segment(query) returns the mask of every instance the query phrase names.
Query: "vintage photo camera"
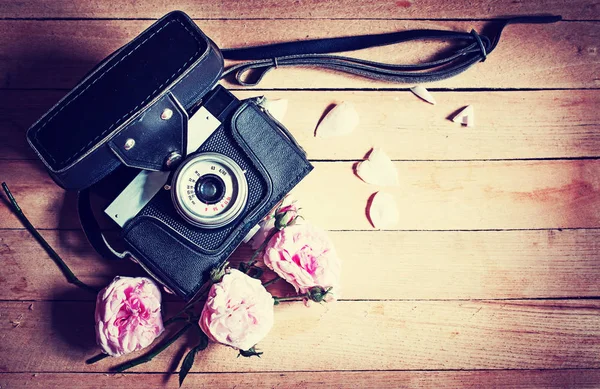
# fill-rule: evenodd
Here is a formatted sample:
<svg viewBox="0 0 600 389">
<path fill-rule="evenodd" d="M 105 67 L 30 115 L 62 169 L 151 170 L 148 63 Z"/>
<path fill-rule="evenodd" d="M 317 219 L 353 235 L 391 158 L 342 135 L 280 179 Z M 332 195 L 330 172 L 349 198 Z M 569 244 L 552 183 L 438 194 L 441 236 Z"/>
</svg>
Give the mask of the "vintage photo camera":
<svg viewBox="0 0 600 389">
<path fill-rule="evenodd" d="M 131 256 L 158 281 L 185 299 L 191 299 L 208 277 L 211 269 L 224 262 L 258 224 L 312 169 L 302 149 L 287 130 L 262 107 L 260 99 L 239 100 L 217 83 L 223 72 L 223 58 L 215 44 L 182 12 L 172 12 L 159 20 L 136 38 L 103 61 L 56 105 L 29 129 L 27 138 L 55 181 L 64 188 L 81 191 L 79 208 L 83 229 L 96 250 L 107 256 Z M 137 173 L 104 211 L 119 227 L 126 249 L 118 252 L 107 243 L 86 203 L 89 187 L 110 188 L 121 186 L 115 179 L 116 172 L 124 167 Z"/>
</svg>

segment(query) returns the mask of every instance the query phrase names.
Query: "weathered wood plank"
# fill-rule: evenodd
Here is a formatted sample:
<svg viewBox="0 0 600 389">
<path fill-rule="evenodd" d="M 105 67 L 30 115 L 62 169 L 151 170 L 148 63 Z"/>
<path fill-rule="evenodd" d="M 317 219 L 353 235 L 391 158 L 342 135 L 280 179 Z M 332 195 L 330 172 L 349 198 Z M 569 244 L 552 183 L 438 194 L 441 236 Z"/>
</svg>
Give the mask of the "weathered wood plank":
<svg viewBox="0 0 600 389">
<path fill-rule="evenodd" d="M 526 15 L 544 13 L 563 15 L 565 19 L 600 20 L 599 3 L 581 0 L 571 1 L 556 1 L 546 0 L 534 2 L 526 2 L 502 0 L 470 3 L 466 2 L 437 2 L 433 0 L 417 1 L 359 2 L 348 0 L 326 1 L 311 0 L 297 1 L 273 0 L 263 1 L 259 8 L 253 0 L 232 1 L 224 2 L 181 0 L 172 1 L 167 4 L 158 0 L 150 0 L 131 2 L 105 1 L 97 3 L 75 2 L 64 0 L 45 0 L 26 2 L 17 2 L 9 0 L 1 0 L 0 5 L 0 17 L 5 18 L 158 18 L 173 9 L 181 9 L 194 18 L 204 19 L 289 18 L 312 19 L 326 18 L 395 19 L 462 19 L 486 19 L 508 15 Z"/>
<path fill-rule="evenodd" d="M 423 102 L 407 91 L 333 91 L 329 92 L 305 91 L 235 91 L 237 97 L 246 98 L 262 94 L 273 99 L 287 99 L 289 103 L 288 111 L 283 121 L 313 160 L 362 159 L 371 146 L 382 146 L 391 159 L 408 160 L 504 159 L 583 157 L 600 156 L 600 113 L 591 107 L 600 106 L 600 95 L 596 90 L 568 91 L 452 92 L 434 92 L 438 105 L 432 106 Z M 0 159 L 31 159 L 36 157 L 24 138 L 26 129 L 64 95 L 65 91 L 26 91 L 2 90 L 0 94 Z M 361 125 L 352 135 L 333 139 L 314 138 L 315 127 L 327 107 L 342 101 L 352 101 L 360 115 Z M 458 109 L 469 104 L 475 106 L 477 121 L 476 128 L 461 127 L 447 119 Z"/>
<path fill-rule="evenodd" d="M 600 295 L 600 230 L 551 230 L 545 231 L 461 232 L 329 232 L 343 261 L 343 299 L 360 300 L 399 299 L 483 299 L 558 297 L 587 297 Z M 0 281 L 0 298 L 4 300 L 61 300 L 65 295 L 74 300 L 94 300 L 95 296 L 84 292 L 72 293 L 78 289 L 68 284 L 56 266 L 26 230 L 0 230 L 0 261 L 3 265 Z M 100 288 L 106 285 L 117 275 L 138 276 L 145 272 L 130 261 L 107 261 L 95 254 L 80 231 L 43 231 L 42 233 L 82 281 Z M 248 246 L 242 245 L 230 259 L 234 264 L 242 260 L 248 260 L 252 253 Z M 292 292 L 284 283 L 278 283 L 269 288 L 278 296 Z M 263 279 L 273 279 L 273 274 L 268 272 Z M 374 274 L 366 278 L 365 273 Z"/>
<path fill-rule="evenodd" d="M 503 34 L 499 46 L 487 60 L 453 79 L 432 83 L 431 87 L 458 88 L 592 88 L 599 86 L 600 57 L 596 54 L 600 31 L 594 22 L 566 22 L 550 25 L 511 25 Z M 70 88 L 90 69 L 103 58 L 133 38 L 153 21 L 112 20 L 108 21 L 40 21 L 2 20 L 0 24 L 0 52 L 12 54 L 0 58 L 0 88 Z M 200 27 L 221 47 L 230 47 L 290 40 L 425 28 L 470 31 L 473 27 L 480 31 L 483 26 L 483 22 L 370 20 L 353 23 L 343 20 L 314 20 L 308 30 L 304 20 L 212 20 L 200 22 Z M 279 69 L 268 74 L 261 84 L 261 88 L 359 88 L 404 87 L 408 86 L 377 82 L 315 69 Z M 414 42 L 403 46 L 374 48 L 357 53 L 358 57 L 395 63 L 408 63 L 426 60 L 447 46 L 430 42 Z M 540 42 L 547 42 L 540 51 Z"/>
<path fill-rule="evenodd" d="M 385 189 L 395 197 L 401 217 L 396 229 L 409 230 L 533 229 L 548 228 L 592 228 L 600 226 L 600 160 L 553 160 L 549 161 L 440 162 L 395 162 L 400 180 L 400 187 Z M 370 196 L 383 188 L 366 184 L 353 174 L 353 164 L 344 162 L 314 162 L 315 170 L 292 191 L 302 204 L 305 218 L 328 230 L 372 230 L 365 211 Z M 37 228 L 80 228 L 74 212 L 75 196 L 73 192 L 66 193 L 52 181 L 37 161 L 7 161 L 2 164 L 2 179 L 8 183 L 22 207 Z M 0 207 L 0 228 L 21 228 L 21 224 L 3 203 Z"/>
<path fill-rule="evenodd" d="M 275 326 L 269 335 L 258 347 L 265 352 L 260 359 L 236 358 L 237 351 L 214 344 L 198 356 L 194 371 L 215 372 L 356 370 L 475 369 L 600 368 L 600 302 L 593 300 L 562 300 L 530 301 L 423 302 L 340 302 L 307 308 L 301 303 L 284 304 L 276 308 Z M 30 302 L 0 302 L 0 371 L 29 372 L 105 372 L 116 361 L 106 360 L 88 367 L 82 362 L 97 353 L 93 331 L 93 302 L 35 302 L 30 308 Z M 163 372 L 174 369 L 173 356 L 182 356 L 186 347 L 181 339 L 175 346 L 134 371 Z"/>
<path fill-rule="evenodd" d="M 377 389 L 386 388 L 430 388 L 434 389 L 447 387 L 476 388 L 550 388 L 599 388 L 600 372 L 594 369 L 566 369 L 564 370 L 519 370 L 453 371 L 422 372 L 418 371 L 310 372 L 264 373 L 190 373 L 186 379 L 184 388 L 233 388 L 242 387 L 265 388 L 347 388 L 350 384 L 354 387 Z M 77 374 L 73 373 L 16 373 L 0 375 L 0 385 L 4 388 L 12 388 L 21 387 L 50 389 L 54 388 L 91 389 L 122 387 L 133 389 L 145 389 L 149 387 L 179 388 L 178 378 L 177 374 L 146 373 L 142 375 L 133 373 L 112 375 L 96 373 Z"/>
</svg>

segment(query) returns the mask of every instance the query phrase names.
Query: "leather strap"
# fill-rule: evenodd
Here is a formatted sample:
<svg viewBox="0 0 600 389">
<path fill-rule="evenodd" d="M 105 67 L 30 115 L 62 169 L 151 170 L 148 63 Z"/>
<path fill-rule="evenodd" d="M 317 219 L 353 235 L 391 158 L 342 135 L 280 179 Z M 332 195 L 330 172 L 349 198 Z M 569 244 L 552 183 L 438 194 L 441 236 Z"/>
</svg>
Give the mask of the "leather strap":
<svg viewBox="0 0 600 389">
<path fill-rule="evenodd" d="M 415 84 L 436 81 L 452 77 L 464 71 L 478 62 L 483 61 L 497 46 L 503 29 L 510 24 L 531 24 L 554 23 L 562 20 L 562 16 L 529 16 L 504 19 L 500 21 L 498 32 L 492 37 L 479 34 L 473 29 L 471 33 L 439 30 L 412 30 L 378 34 L 306 40 L 240 48 L 222 49 L 224 58 L 234 60 L 251 60 L 246 62 L 232 66 L 223 73 L 223 77 L 233 73 L 239 84 L 245 86 L 256 86 L 268 72 L 277 67 L 292 66 L 321 67 L 382 81 Z M 390 64 L 329 54 L 407 42 L 417 40 L 457 41 L 465 43 L 449 55 L 440 59 L 419 64 Z"/>
</svg>

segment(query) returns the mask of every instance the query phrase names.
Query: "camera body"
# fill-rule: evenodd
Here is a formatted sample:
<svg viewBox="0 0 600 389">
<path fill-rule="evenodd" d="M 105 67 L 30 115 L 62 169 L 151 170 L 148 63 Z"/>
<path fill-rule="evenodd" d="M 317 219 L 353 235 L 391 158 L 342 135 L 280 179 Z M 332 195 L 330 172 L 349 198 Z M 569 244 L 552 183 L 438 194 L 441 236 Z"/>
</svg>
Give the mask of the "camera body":
<svg viewBox="0 0 600 389">
<path fill-rule="evenodd" d="M 80 191 L 78 206 L 83 229 L 93 247 L 102 255 L 113 258 L 131 256 L 158 281 L 185 299 L 191 299 L 209 276 L 210 270 L 224 262 L 258 223 L 313 169 L 304 152 L 285 128 L 264 110 L 256 99 L 240 101 L 218 83 L 223 73 L 224 63 L 220 50 L 186 14 L 176 11 L 166 15 L 98 65 L 28 130 L 27 139 L 57 184 L 64 188 Z M 120 227 L 126 250 L 118 253 L 104 238 L 86 199 L 90 191 L 115 188 L 121 184 L 116 178 L 122 170 L 137 173 L 105 211 Z"/>
<path fill-rule="evenodd" d="M 226 260 L 254 226 L 267 215 L 312 168 L 303 151 L 283 126 L 274 119 L 254 100 L 240 101 L 225 89 L 218 85 L 207 97 L 198 115 L 211 115 L 221 123 L 199 148 L 185 158 L 168 178 L 167 182 L 138 213 L 123 225 L 122 236 L 129 246 L 131 253 L 144 268 L 158 280 L 176 293 L 189 300 L 207 278 L 211 269 Z"/>
</svg>

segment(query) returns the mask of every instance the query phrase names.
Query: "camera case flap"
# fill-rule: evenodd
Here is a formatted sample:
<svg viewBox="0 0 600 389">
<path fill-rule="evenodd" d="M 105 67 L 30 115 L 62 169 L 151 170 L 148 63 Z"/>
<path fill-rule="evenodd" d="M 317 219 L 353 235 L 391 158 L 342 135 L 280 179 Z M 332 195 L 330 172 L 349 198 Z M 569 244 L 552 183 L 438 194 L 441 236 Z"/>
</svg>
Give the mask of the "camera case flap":
<svg viewBox="0 0 600 389">
<path fill-rule="evenodd" d="M 27 139 L 57 184 L 66 189 L 84 189 L 99 181 L 121 165 L 147 170 L 166 170 L 166 163 L 170 155 L 185 155 L 188 113 L 220 79 L 224 66 L 222 54 L 218 48 L 185 13 L 177 11 L 167 14 L 130 42 L 109 56 L 97 66 L 70 92 L 34 124 L 27 132 Z"/>
</svg>

